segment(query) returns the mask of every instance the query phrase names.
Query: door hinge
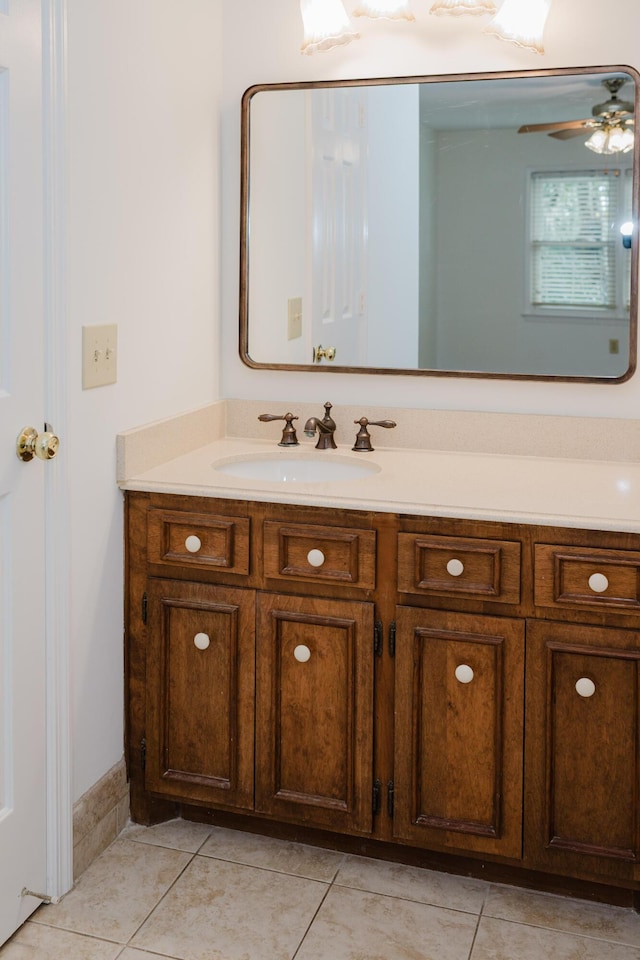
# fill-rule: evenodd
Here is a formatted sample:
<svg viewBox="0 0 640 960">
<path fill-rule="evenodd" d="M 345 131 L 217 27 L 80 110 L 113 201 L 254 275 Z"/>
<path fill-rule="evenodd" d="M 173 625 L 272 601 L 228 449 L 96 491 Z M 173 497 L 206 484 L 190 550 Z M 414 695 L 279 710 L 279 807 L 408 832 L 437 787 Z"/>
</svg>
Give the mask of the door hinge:
<svg viewBox="0 0 640 960">
<path fill-rule="evenodd" d="M 379 779 L 374 781 L 372 795 L 372 812 L 374 816 L 379 815 L 381 808 L 382 784 Z"/>
<path fill-rule="evenodd" d="M 140 744 L 140 755 L 141 767 L 143 775 L 145 774 L 146 770 L 146 761 L 147 745 L 146 738 L 143 737 Z"/>
<path fill-rule="evenodd" d="M 389 626 L 389 635 L 388 639 L 389 645 L 389 653 L 392 658 L 395 657 L 396 649 L 396 622 L 392 621 Z"/>
<path fill-rule="evenodd" d="M 148 607 L 148 599 L 146 591 L 142 598 L 142 620 L 145 625 L 147 623 Z"/>
<path fill-rule="evenodd" d="M 374 626 L 374 652 L 376 656 L 382 656 L 383 650 L 383 626 L 382 621 L 376 620 Z"/>
<path fill-rule="evenodd" d="M 395 802 L 394 789 L 394 781 L 390 780 L 387 785 L 387 810 L 389 817 L 393 819 L 394 815 L 394 806 Z"/>
</svg>

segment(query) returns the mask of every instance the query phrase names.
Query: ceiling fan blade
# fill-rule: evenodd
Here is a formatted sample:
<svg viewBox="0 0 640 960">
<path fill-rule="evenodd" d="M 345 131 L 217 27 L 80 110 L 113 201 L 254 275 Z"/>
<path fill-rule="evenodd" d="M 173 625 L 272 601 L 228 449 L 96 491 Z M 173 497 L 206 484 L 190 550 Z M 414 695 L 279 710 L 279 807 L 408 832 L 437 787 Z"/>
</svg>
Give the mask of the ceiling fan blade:
<svg viewBox="0 0 640 960">
<path fill-rule="evenodd" d="M 546 123 L 523 125 L 518 129 L 518 133 L 545 132 L 568 129 L 586 129 L 593 121 L 590 119 L 578 120 L 550 123 Z"/>
<path fill-rule="evenodd" d="M 591 132 L 590 128 L 581 127 L 581 129 L 571 128 L 549 132 L 548 136 L 560 140 L 566 140 L 581 136 Z"/>
</svg>

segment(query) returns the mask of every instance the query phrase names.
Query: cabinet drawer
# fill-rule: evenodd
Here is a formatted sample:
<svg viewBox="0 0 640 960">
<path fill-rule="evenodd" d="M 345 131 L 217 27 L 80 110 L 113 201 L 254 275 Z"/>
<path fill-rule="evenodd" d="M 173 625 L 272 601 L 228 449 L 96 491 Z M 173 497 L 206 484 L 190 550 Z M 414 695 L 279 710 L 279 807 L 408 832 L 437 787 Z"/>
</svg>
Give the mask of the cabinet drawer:
<svg viewBox="0 0 640 960">
<path fill-rule="evenodd" d="M 496 540 L 400 533 L 398 537 L 398 588 L 400 592 L 490 600 L 504 603 L 517 604 L 520 600 L 520 568 L 521 546 L 519 542 Z"/>
<path fill-rule="evenodd" d="M 151 510 L 148 519 L 148 556 L 150 562 L 163 565 L 182 565 L 203 569 L 218 569 L 225 572 L 245 575 L 249 574 L 249 519 L 245 517 L 184 513 L 177 511 Z"/>
<path fill-rule="evenodd" d="M 313 580 L 371 589 L 375 587 L 375 558 L 376 536 L 375 531 L 318 525 L 289 525 L 273 521 L 264 521 L 264 571 L 266 577 L 282 580 Z"/>
<path fill-rule="evenodd" d="M 613 609 L 617 612 L 637 615 L 640 610 L 640 552 L 623 550 L 613 550 L 542 544 L 536 544 L 535 549 L 535 603 L 540 606 L 561 608 L 576 607 Z"/>
</svg>

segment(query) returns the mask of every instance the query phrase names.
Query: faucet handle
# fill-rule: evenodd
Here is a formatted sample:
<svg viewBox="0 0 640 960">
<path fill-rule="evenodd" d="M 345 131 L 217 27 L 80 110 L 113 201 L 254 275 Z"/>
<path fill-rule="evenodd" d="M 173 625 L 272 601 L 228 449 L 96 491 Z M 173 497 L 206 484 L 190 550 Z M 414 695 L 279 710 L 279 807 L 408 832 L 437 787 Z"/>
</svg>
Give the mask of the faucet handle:
<svg viewBox="0 0 640 960">
<path fill-rule="evenodd" d="M 367 417 L 363 417 L 353 423 L 359 424 L 360 428 L 356 436 L 354 445 L 351 450 L 356 451 L 372 452 L 375 449 L 372 447 L 370 435 L 367 428 L 369 426 L 380 426 L 386 428 L 392 428 L 396 426 L 396 422 L 391 420 L 369 421 Z"/>
<path fill-rule="evenodd" d="M 286 422 L 283 429 L 282 436 L 279 446 L 285 446 L 298 445 L 299 443 L 292 421 L 300 419 L 289 412 L 284 415 L 280 415 L 262 414 L 258 416 L 258 420 L 262 422 L 266 422 L 282 420 Z"/>
</svg>

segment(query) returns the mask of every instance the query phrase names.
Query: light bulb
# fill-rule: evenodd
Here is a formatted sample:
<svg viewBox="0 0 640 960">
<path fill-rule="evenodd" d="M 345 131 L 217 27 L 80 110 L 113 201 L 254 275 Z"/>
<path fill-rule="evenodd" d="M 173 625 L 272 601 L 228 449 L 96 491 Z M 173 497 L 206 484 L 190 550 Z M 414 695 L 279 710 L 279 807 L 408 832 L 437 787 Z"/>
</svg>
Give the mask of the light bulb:
<svg viewBox="0 0 640 960">
<path fill-rule="evenodd" d="M 405 19 L 413 22 L 415 18 L 409 7 L 409 0 L 361 0 L 354 12 L 354 16 L 365 16 L 371 18 L 398 19 Z"/>
<path fill-rule="evenodd" d="M 544 28 L 552 0 L 505 0 L 498 12 L 484 29 L 484 32 L 542 54 L 544 53 L 543 40 Z"/>
<path fill-rule="evenodd" d="M 585 147 L 586 147 L 595 153 L 602 154 L 605 150 L 607 143 L 607 134 L 604 128 L 601 127 L 596 130 L 585 143 Z"/>
<path fill-rule="evenodd" d="M 597 129 L 585 143 L 586 147 L 597 154 L 606 155 L 629 152 L 633 149 L 634 143 L 634 135 L 632 130 L 616 124 L 612 126 L 604 126 Z"/>
<path fill-rule="evenodd" d="M 430 9 L 430 14 L 443 15 L 453 15 L 470 14 L 474 15 L 489 14 L 494 14 L 496 11 L 496 5 L 494 0 L 436 0 Z"/>
<path fill-rule="evenodd" d="M 300 0 L 300 4 L 304 33 L 301 49 L 302 53 L 311 54 L 317 50 L 326 50 L 337 45 L 348 43 L 359 36 L 352 28 L 351 23 L 341 0 Z"/>
</svg>

